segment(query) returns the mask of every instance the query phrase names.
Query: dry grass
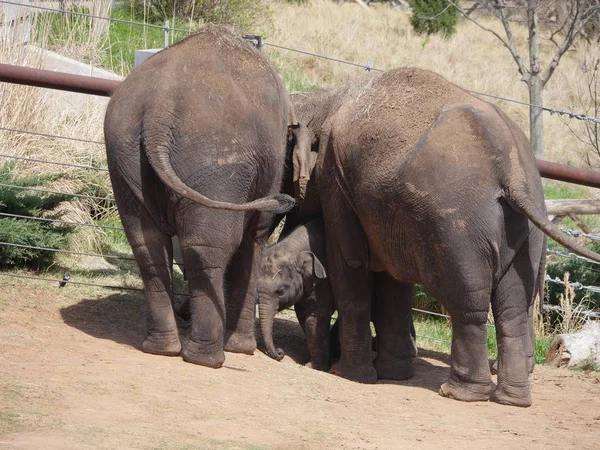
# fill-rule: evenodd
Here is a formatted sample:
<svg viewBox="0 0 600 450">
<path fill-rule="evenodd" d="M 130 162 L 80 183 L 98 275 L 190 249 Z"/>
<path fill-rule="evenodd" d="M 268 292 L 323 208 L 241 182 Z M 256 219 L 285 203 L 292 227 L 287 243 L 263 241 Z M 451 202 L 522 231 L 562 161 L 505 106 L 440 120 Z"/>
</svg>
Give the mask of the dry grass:
<svg viewBox="0 0 600 450">
<path fill-rule="evenodd" d="M 561 315 L 560 325 L 556 331 L 559 334 L 567 334 L 579 331 L 588 319 L 582 312 L 589 309 L 589 305 L 585 300 L 578 303 L 575 302 L 575 291 L 569 280 L 570 275 L 568 272 L 564 274 L 564 293 L 560 295 L 560 304 L 561 310 L 559 314 Z"/>
<path fill-rule="evenodd" d="M 42 13 L 37 12 L 35 16 L 38 23 L 38 29 L 41 33 L 35 38 L 41 43 L 42 47 L 50 50 L 57 51 L 63 55 L 81 61 L 89 62 L 94 65 L 99 65 L 105 52 L 108 38 L 109 21 L 105 20 L 68 14 Z M 65 10 L 102 17 L 110 16 L 111 0 L 87 0 L 78 6 L 78 2 L 66 2 Z M 45 4 L 41 6 L 58 9 L 58 5 L 49 5 Z M 53 36 L 49 37 L 51 32 Z"/>
<path fill-rule="evenodd" d="M 55 91 L 27 86 L 22 86 L 0 83 L 0 127 L 52 135 L 87 139 L 101 141 L 105 100 L 100 100 L 81 94 L 80 108 L 64 108 L 65 96 L 74 96 L 79 94 L 65 94 Z M 105 166 L 105 153 L 102 145 L 37 136 L 23 132 L 15 132 L 0 130 L 0 146 L 2 154 L 60 162 L 100 166 Z M 75 193 L 88 186 L 92 178 L 106 190 L 110 184 L 107 174 L 88 173 L 75 168 L 61 167 L 31 162 L 17 161 L 16 170 L 23 174 L 54 173 L 61 173 L 65 176 L 52 185 L 51 189 L 69 193 Z M 29 45 L 12 46 L 6 34 L 0 38 L 0 62 L 38 68 L 42 66 L 41 54 L 37 48 Z M 88 227 L 83 227 L 78 229 L 72 241 L 73 248 L 81 251 L 100 250 L 104 234 L 101 230 Z M 90 207 L 78 199 L 65 206 L 65 220 L 81 222 L 91 222 Z M 40 20 L 38 27 L 42 35 L 47 34 L 50 23 L 45 16 L 38 14 L 33 20 Z M 1 165 L 10 158 L 0 158 Z"/>
<path fill-rule="evenodd" d="M 336 3 L 324 0 L 312 0 L 305 6 L 297 6 L 283 2 L 273 3 L 274 28 L 266 33 L 266 41 L 363 64 L 370 60 L 374 67 L 384 69 L 402 66 L 414 66 L 436 71 L 451 81 L 467 89 L 528 102 L 527 88 L 520 78 L 510 54 L 493 35 L 464 20 L 459 21 L 456 35 L 448 39 L 437 36 L 427 37 L 416 35 L 408 23 L 408 13 L 379 3 L 367 13 L 354 2 Z M 267 52 L 285 75 L 301 70 L 302 75 L 294 78 L 291 88 L 307 86 L 332 86 L 361 72 L 358 68 L 267 47 Z M 578 41 L 565 56 L 546 88 L 544 96 L 546 105 L 566 109 L 578 107 L 577 90 L 581 88 L 583 80 L 582 63 L 585 56 L 600 51 L 597 47 Z M 553 161 L 582 165 L 581 153 L 585 151 L 584 146 L 573 137 L 560 118 L 546 114 L 545 119 L 546 157 Z M 528 134 L 528 108 L 512 103 L 487 99 L 501 106 Z M 527 29 L 516 25 L 514 30 L 517 46 L 526 60 Z M 541 55 L 544 66 L 549 62 L 555 51 L 553 44 L 544 41 Z M 500 22 L 492 18 L 479 18 L 483 24 L 503 34 Z"/>
</svg>

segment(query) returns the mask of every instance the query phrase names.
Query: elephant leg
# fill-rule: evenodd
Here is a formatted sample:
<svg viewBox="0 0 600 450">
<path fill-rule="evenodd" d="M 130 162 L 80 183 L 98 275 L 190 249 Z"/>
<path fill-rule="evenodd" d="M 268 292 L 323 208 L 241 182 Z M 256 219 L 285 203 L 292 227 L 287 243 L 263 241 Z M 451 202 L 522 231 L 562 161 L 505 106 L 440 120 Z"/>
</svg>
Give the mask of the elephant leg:
<svg viewBox="0 0 600 450">
<path fill-rule="evenodd" d="M 340 326 L 340 335 L 341 355 L 339 361 L 332 366 L 330 372 L 348 379 L 364 383 L 374 383 L 377 379 L 377 374 L 373 365 L 371 354 L 371 332 L 370 328 L 371 304 L 371 273 L 367 267 L 368 249 L 364 232 L 356 215 L 345 203 L 343 196 L 334 192 L 323 192 L 324 211 L 327 241 L 327 256 L 330 280 L 338 313 L 338 319 Z"/>
<path fill-rule="evenodd" d="M 121 219 L 129 242 L 140 271 L 144 286 L 144 293 L 146 304 L 146 313 L 147 335 L 142 345 L 142 351 L 149 353 L 170 356 L 176 356 L 180 353 L 181 345 L 173 310 L 172 273 L 172 245 L 170 237 L 161 232 L 146 210 L 131 194 L 127 195 L 121 191 L 115 190 L 115 195 L 119 197 L 119 204 L 125 206 L 120 209 Z"/>
<path fill-rule="evenodd" d="M 306 333 L 305 328 L 305 324 L 307 315 L 305 302 L 299 302 L 294 305 L 294 311 L 297 319 L 302 329 L 303 333 Z"/>
<path fill-rule="evenodd" d="M 324 371 L 329 370 L 331 362 L 330 351 L 330 338 L 331 318 L 333 310 L 332 300 L 328 305 L 327 299 L 332 299 L 331 289 L 329 283 L 323 282 L 315 288 L 316 290 L 315 295 L 308 298 L 307 303 L 304 330 L 311 359 L 311 365 L 313 369 Z"/>
<path fill-rule="evenodd" d="M 451 317 L 453 333 L 451 351 L 451 364 L 450 377 L 440 388 L 440 395 L 462 401 L 487 401 L 493 388 L 488 360 L 487 337 L 487 320 L 491 295 L 491 282 L 486 286 L 479 288 L 471 287 L 468 283 L 453 279 L 458 285 L 462 285 L 462 289 L 447 293 L 439 299 L 444 301 Z M 474 279 L 481 279 L 481 278 L 472 273 Z M 434 293 L 435 289 L 427 289 Z"/>
<path fill-rule="evenodd" d="M 256 283 L 262 255 L 262 251 L 268 237 L 269 227 L 273 218 L 273 214 L 267 213 L 253 213 L 245 230 L 241 244 L 232 259 L 226 275 L 226 281 L 228 288 L 226 304 L 226 321 L 225 350 L 229 352 L 252 354 L 256 348 L 255 325 Z"/>
<path fill-rule="evenodd" d="M 496 334 L 498 345 L 498 385 L 491 397 L 492 401 L 515 406 L 530 406 L 532 401 L 528 376 L 534 363 L 533 322 L 533 305 L 538 266 L 532 267 L 529 253 L 525 251 L 516 256 L 512 264 L 499 282 L 492 300 L 492 306 L 496 327 Z"/>
<path fill-rule="evenodd" d="M 385 379 L 402 380 L 411 378 L 414 374 L 412 357 L 415 352 L 414 345 L 411 335 L 413 287 L 412 283 L 407 283 L 396 280 L 385 272 L 375 273 L 375 281 L 376 299 L 373 306 L 373 319 L 377 336 L 377 356 L 374 363 L 379 379 Z"/>
<path fill-rule="evenodd" d="M 178 234 L 182 240 L 183 255 L 190 296 L 191 326 L 188 338 L 185 342 L 181 354 L 184 360 L 192 363 L 215 368 L 221 367 L 225 359 L 224 348 L 225 316 L 224 283 L 225 271 L 242 238 L 243 222 L 240 213 L 208 211 L 202 208 L 195 208 L 196 212 L 188 213 L 183 221 L 187 229 Z M 216 232 L 222 230 L 221 235 Z"/>
</svg>

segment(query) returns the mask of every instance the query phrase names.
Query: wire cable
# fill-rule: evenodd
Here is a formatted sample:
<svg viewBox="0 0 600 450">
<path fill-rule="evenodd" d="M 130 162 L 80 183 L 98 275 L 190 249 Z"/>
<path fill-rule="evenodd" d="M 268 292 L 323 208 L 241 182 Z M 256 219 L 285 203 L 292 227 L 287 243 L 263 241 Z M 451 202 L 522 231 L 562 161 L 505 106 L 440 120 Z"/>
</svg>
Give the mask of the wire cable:
<svg viewBox="0 0 600 450">
<path fill-rule="evenodd" d="M 121 227 L 95 224 L 91 223 L 75 222 L 66 221 L 58 219 L 53 219 L 20 215 L 15 214 L 3 213 L 0 212 L 0 216 L 4 216 L 4 217 L 24 219 L 42 221 L 46 222 L 59 223 L 76 226 L 83 226 L 94 227 L 98 228 L 120 230 L 125 230 Z"/>
<path fill-rule="evenodd" d="M 14 185 L 2 183 L 0 183 L 0 187 L 2 187 L 21 190 L 25 190 L 51 194 L 56 195 L 73 196 L 71 197 L 80 198 L 98 200 L 108 201 L 115 202 L 114 198 L 109 196 L 105 197 L 86 195 L 82 194 L 70 193 L 63 192 L 44 189 L 31 187 Z"/>
<path fill-rule="evenodd" d="M 38 6 L 30 5 L 3 0 L 0 0 L 0 3 L 31 9 L 54 13 L 65 14 L 108 21 L 117 23 L 121 23 L 149 28 L 159 29 L 167 31 L 173 31 L 182 32 L 190 34 L 194 32 L 193 30 L 188 30 L 169 27 L 162 25 L 158 25 L 121 19 L 78 12 Z"/>
<path fill-rule="evenodd" d="M 16 133 L 21 133 L 26 134 L 43 137 L 51 139 L 58 139 L 67 140 L 86 143 L 91 143 L 95 144 L 104 145 L 104 142 L 87 139 L 78 138 L 49 134 L 25 130 L 21 130 L 10 128 L 4 127 L 0 127 L 0 130 L 5 131 Z"/>
<path fill-rule="evenodd" d="M 63 163 L 44 160 L 34 158 L 18 156 L 14 155 L 0 154 L 0 157 L 11 159 L 22 160 L 30 162 L 42 163 L 47 164 L 61 166 L 77 168 L 100 171 L 108 172 L 108 168 L 90 166 L 86 165 L 81 165 L 69 163 Z"/>
<path fill-rule="evenodd" d="M 69 284 L 97 287 L 111 289 L 144 292 L 144 288 L 138 288 L 125 286 L 107 285 L 94 283 L 74 281 L 73 282 L 72 278 L 66 283 Z M 4 272 L 0 272 L 0 276 L 12 277 L 17 278 L 59 283 L 64 282 L 62 279 L 41 277 L 40 276 L 24 275 L 17 274 Z M 186 293 L 173 292 L 173 295 L 182 296 L 190 296 Z"/>
</svg>

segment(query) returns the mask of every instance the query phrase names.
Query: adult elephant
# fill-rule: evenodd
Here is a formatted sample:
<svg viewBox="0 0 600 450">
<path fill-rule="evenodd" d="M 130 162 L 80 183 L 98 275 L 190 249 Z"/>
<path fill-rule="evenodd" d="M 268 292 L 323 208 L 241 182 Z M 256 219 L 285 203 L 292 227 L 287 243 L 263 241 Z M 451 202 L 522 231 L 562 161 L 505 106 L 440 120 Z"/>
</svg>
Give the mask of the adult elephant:
<svg viewBox="0 0 600 450">
<path fill-rule="evenodd" d="M 450 379 L 441 386 L 440 395 L 466 401 L 491 400 L 512 405 L 526 406 L 531 404 L 528 376 L 534 365 L 532 314 L 534 297 L 543 290 L 546 234 L 572 250 L 598 261 L 600 256 L 573 242 L 547 220 L 542 186 L 533 153 L 523 132 L 499 109 L 472 96 L 432 72 L 411 68 L 404 68 L 359 78 L 334 89 L 291 95 L 299 122 L 307 124 L 312 136 L 313 152 L 305 150 L 294 154 L 294 172 L 305 175 L 295 187 L 306 201 L 290 217 L 290 226 L 322 212 L 325 220 L 329 274 L 340 319 L 341 358 L 331 372 L 361 382 L 373 382 L 378 378 L 404 379 L 412 375 L 410 324 L 413 283 L 420 283 L 447 307 L 453 324 Z M 498 352 L 498 385 L 494 391 L 487 356 L 487 319 L 490 303 L 495 317 Z M 373 364 L 370 354 L 369 308 L 374 291 L 378 301 L 373 319 L 378 335 L 378 354 Z M 312 170 L 313 178 L 309 184 L 306 177 Z"/>
<path fill-rule="evenodd" d="M 284 212 L 293 206 L 293 198 L 277 193 L 281 186 L 289 124 L 298 131 L 286 91 L 280 77 L 265 58 L 247 42 L 221 27 L 209 27 L 158 53 L 130 74 L 114 93 L 107 108 L 104 129 L 109 171 L 120 216 L 142 276 L 147 306 L 147 334 L 142 347 L 145 352 L 162 355 L 181 355 L 185 361 L 212 367 L 221 367 L 225 351 L 252 353 L 256 346 L 254 332 L 255 270 L 273 213 Z M 190 336 L 182 349 L 173 311 L 172 273 L 173 235 L 179 238 L 189 286 L 191 318 Z M 224 297 L 224 284 L 228 285 L 227 302 Z"/>
</svg>

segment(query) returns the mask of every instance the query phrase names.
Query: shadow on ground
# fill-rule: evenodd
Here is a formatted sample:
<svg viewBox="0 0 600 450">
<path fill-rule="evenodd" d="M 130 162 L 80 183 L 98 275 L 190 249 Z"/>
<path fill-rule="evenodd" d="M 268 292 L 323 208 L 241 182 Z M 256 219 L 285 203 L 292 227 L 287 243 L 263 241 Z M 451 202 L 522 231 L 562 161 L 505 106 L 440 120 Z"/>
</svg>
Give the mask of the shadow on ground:
<svg viewBox="0 0 600 450">
<path fill-rule="evenodd" d="M 100 299 L 85 299 L 78 303 L 61 309 L 60 311 L 62 318 L 66 324 L 96 338 L 111 340 L 118 343 L 128 345 L 141 351 L 141 345 L 145 335 L 145 320 L 143 295 L 136 293 L 116 293 Z M 448 354 L 427 350 L 419 349 L 419 356 L 414 359 L 415 375 L 412 379 L 403 381 L 379 380 L 377 384 L 395 384 L 422 388 L 437 392 L 449 373 L 448 365 L 450 361 Z M 289 318 L 275 318 L 273 333 L 275 345 L 283 350 L 288 358 L 299 364 L 306 364 L 310 359 L 303 332 L 297 321 Z M 264 344 L 257 319 L 255 326 L 258 350 L 264 353 Z M 186 323 L 179 322 L 180 333 L 184 339 L 188 328 Z"/>
<path fill-rule="evenodd" d="M 117 293 L 98 299 L 85 299 L 78 303 L 61 309 L 60 313 L 63 320 L 66 324 L 98 339 L 105 339 L 130 346 L 140 350 L 142 342 L 145 336 L 145 308 L 143 295 L 136 293 Z M 276 318 L 274 325 L 274 338 L 276 345 L 284 349 L 286 355 L 299 364 L 305 364 L 310 359 L 302 330 L 297 321 L 286 319 Z M 264 351 L 264 346 L 258 320 L 256 320 L 256 332 L 258 351 Z M 178 321 L 181 336 L 187 335 L 188 326 L 184 321 Z"/>
<path fill-rule="evenodd" d="M 136 293 L 117 293 L 98 299 L 84 299 L 78 303 L 61 309 L 60 313 L 63 320 L 66 324 L 96 338 L 111 340 L 118 343 L 128 345 L 140 350 L 142 341 L 145 335 L 145 328 L 143 296 Z"/>
<path fill-rule="evenodd" d="M 299 364 L 306 364 L 310 359 L 304 335 L 299 323 L 295 320 L 277 317 L 273 325 L 273 338 L 275 346 L 282 349 L 287 357 Z M 257 339 L 258 350 L 265 353 L 265 348 L 258 321 L 256 321 L 255 332 Z"/>
</svg>

